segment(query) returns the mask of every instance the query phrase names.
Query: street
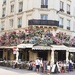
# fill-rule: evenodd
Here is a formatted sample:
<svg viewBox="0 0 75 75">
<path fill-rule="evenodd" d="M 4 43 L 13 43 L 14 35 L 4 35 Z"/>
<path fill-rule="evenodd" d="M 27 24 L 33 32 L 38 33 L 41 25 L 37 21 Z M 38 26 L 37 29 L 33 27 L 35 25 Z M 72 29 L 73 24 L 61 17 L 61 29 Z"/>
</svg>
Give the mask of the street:
<svg viewBox="0 0 75 75">
<path fill-rule="evenodd" d="M 41 73 L 37 73 L 35 72 L 22 69 L 15 69 L 4 67 L 0 67 L 0 75 L 48 75 L 48 74 Z M 75 75 L 75 71 L 67 73 L 65 73 L 52 74 L 49 75 L 74 75 Z"/>
</svg>

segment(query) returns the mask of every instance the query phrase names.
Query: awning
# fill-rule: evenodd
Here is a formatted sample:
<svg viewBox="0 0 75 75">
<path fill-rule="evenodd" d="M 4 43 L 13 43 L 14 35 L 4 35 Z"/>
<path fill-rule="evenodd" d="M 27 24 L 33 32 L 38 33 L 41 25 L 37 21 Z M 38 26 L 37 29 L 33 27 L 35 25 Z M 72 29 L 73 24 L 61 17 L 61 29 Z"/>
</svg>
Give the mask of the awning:
<svg viewBox="0 0 75 75">
<path fill-rule="evenodd" d="M 31 49 L 36 50 L 51 50 L 51 47 L 49 46 L 33 46 L 33 48 Z"/>
<path fill-rule="evenodd" d="M 68 47 L 67 47 L 63 45 L 51 45 L 54 50 L 68 50 Z"/>
<path fill-rule="evenodd" d="M 75 52 L 75 47 L 69 47 L 69 52 Z"/>
<path fill-rule="evenodd" d="M 0 49 L 14 49 L 12 48 L 16 46 L 0 46 Z"/>
<path fill-rule="evenodd" d="M 20 44 L 16 46 L 19 48 L 32 48 L 34 44 Z"/>
</svg>

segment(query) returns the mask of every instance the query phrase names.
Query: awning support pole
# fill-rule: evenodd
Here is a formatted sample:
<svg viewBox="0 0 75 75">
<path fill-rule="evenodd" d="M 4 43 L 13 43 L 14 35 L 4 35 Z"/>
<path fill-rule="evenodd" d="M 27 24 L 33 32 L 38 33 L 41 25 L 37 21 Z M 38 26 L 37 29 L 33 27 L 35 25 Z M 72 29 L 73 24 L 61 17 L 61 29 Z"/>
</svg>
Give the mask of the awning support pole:
<svg viewBox="0 0 75 75">
<path fill-rule="evenodd" d="M 66 51 L 66 63 L 68 63 L 68 62 L 69 58 L 68 60 L 69 52 L 70 51 Z"/>
<path fill-rule="evenodd" d="M 51 53 L 51 67 L 54 63 L 54 49 L 50 49 L 52 50 Z"/>
<path fill-rule="evenodd" d="M 18 62 L 18 61 L 19 57 L 18 59 L 19 55 L 19 51 L 17 49 L 16 56 L 16 62 Z"/>
</svg>

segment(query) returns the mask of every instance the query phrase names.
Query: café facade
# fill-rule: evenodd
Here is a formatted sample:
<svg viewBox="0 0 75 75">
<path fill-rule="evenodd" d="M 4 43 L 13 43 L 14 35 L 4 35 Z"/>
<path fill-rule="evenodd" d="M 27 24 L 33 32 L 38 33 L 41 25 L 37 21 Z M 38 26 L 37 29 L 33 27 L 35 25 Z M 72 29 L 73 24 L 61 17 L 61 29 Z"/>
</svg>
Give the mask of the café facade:
<svg viewBox="0 0 75 75">
<path fill-rule="evenodd" d="M 14 60 L 19 61 L 17 60 L 21 59 L 21 61 L 26 61 L 35 60 L 37 57 L 42 58 L 44 59 L 42 60 L 50 60 L 52 64 L 56 61 L 64 61 L 68 62 L 69 59 L 72 59 L 75 63 L 75 54 L 74 56 L 75 52 L 75 47 L 74 43 L 75 45 L 74 39 L 75 41 L 75 37 L 70 38 L 72 37 L 68 34 L 71 34 L 71 32 L 66 32 L 68 31 L 62 30 L 62 31 L 56 27 L 44 26 L 30 26 L 25 29 L 15 30 L 7 32 L 2 33 L 0 37 L 0 60 Z"/>
</svg>

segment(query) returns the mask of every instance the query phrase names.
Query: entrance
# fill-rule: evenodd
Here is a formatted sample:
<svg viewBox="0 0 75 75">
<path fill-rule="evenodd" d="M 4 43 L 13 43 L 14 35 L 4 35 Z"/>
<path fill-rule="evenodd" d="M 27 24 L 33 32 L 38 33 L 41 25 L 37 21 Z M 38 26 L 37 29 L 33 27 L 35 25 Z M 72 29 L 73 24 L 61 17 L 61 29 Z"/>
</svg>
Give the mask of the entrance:
<svg viewBox="0 0 75 75">
<path fill-rule="evenodd" d="M 4 51 L 0 50 L 0 60 L 4 59 L 3 58 L 3 52 Z"/>
<path fill-rule="evenodd" d="M 38 51 L 38 56 L 39 58 L 43 58 L 43 60 L 47 60 L 48 55 L 48 51 Z"/>
<path fill-rule="evenodd" d="M 27 49 L 19 49 L 19 59 L 22 61 L 29 61 L 29 49 L 25 48 Z"/>
<path fill-rule="evenodd" d="M 66 50 L 59 50 L 61 51 L 58 50 L 54 52 L 56 53 L 54 54 L 55 56 L 55 61 L 62 61 L 66 60 Z"/>
</svg>

